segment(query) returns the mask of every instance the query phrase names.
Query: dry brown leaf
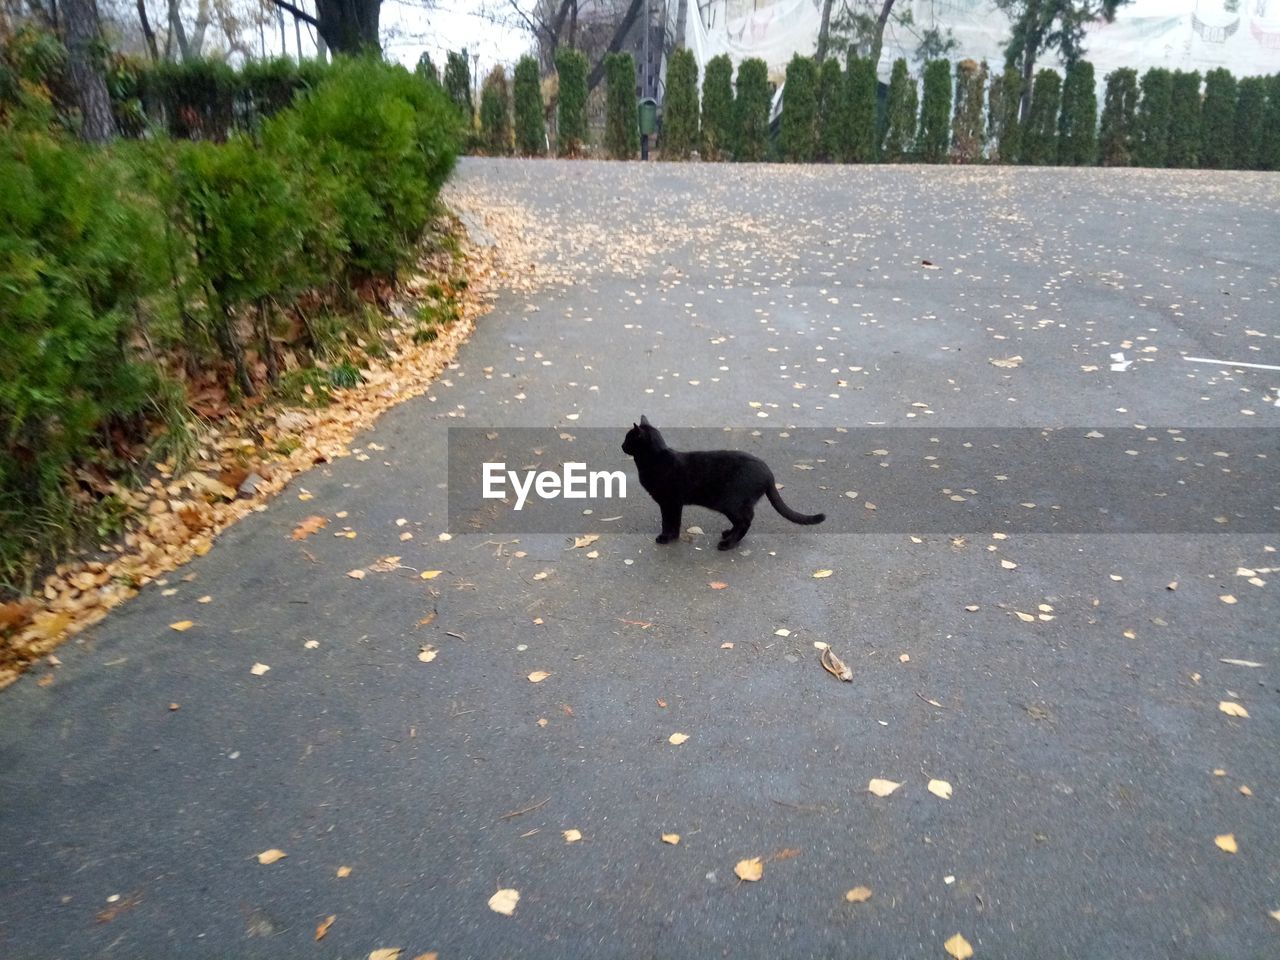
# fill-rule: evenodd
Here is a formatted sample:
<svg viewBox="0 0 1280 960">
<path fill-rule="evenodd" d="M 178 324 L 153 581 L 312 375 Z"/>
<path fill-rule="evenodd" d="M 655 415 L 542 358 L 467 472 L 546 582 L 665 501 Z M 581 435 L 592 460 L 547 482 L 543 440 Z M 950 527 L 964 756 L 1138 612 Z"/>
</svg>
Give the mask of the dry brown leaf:
<svg viewBox="0 0 1280 960">
<path fill-rule="evenodd" d="M 1243 718 L 1249 718 L 1249 714 L 1246 708 L 1240 704 L 1232 701 L 1221 701 L 1219 704 L 1219 710 L 1229 716 Z"/>
<path fill-rule="evenodd" d="M 972 957 L 974 953 L 971 945 L 960 933 L 956 933 L 944 943 L 944 948 L 949 955 L 957 960 L 967 960 Z"/>
<path fill-rule="evenodd" d="M 879 778 L 874 778 L 869 781 L 868 790 L 878 797 L 887 797 L 899 788 L 902 784 L 890 780 Z"/>
<path fill-rule="evenodd" d="M 194 624 L 194 622 L 190 620 L 183 620 L 169 624 L 170 628 L 178 632 L 183 632 L 191 628 Z"/>
<path fill-rule="evenodd" d="M 1270 916 L 1277 921 L 1280 922 L 1280 909 L 1268 912 L 1269 916 Z"/>
<path fill-rule="evenodd" d="M 366 577 L 366 572 L 362 569 L 355 569 L 347 572 L 347 576 L 352 579 L 361 580 Z"/>
<path fill-rule="evenodd" d="M 1018 565 L 1017 563 L 1010 561 L 1006 559 L 1001 561 L 1002 568 L 1009 570 L 1016 569 Z"/>
<path fill-rule="evenodd" d="M 321 515 L 310 515 L 302 520 L 293 530 L 291 536 L 293 540 L 297 541 L 302 540 L 315 533 L 327 526 L 328 522 L 327 518 Z"/>
<path fill-rule="evenodd" d="M 845 895 L 846 901 L 852 903 L 860 903 L 865 902 L 870 899 L 872 895 L 872 891 L 869 887 L 863 886 L 858 886 L 848 891 Z"/>
<path fill-rule="evenodd" d="M 1023 361 L 1023 356 L 1016 355 L 1008 358 L 1000 359 L 989 358 L 989 362 L 996 367 L 1006 369 L 1013 369 L 1018 367 Z"/>
<path fill-rule="evenodd" d="M 260 864 L 267 865 L 274 864 L 288 855 L 282 850 L 273 848 L 262 852 L 257 855 L 257 859 Z"/>
<path fill-rule="evenodd" d="M 417 657 L 419 661 L 426 663 L 432 662 L 437 656 L 438 652 L 433 645 L 421 645 L 420 651 Z"/>
<path fill-rule="evenodd" d="M 707 585 L 713 590 L 722 590 L 727 588 L 728 584 L 723 582 L 716 581 L 712 581 Z"/>
<path fill-rule="evenodd" d="M 418 955 L 412 960 L 438 960 L 439 956 L 438 952 L 434 951 L 429 952 Z"/>
<path fill-rule="evenodd" d="M 822 569 L 815 571 L 811 576 L 816 579 L 823 579 L 831 577 L 834 571 L 830 569 Z"/>
<path fill-rule="evenodd" d="M 566 843 L 571 843 L 579 841 L 582 839 L 582 835 L 580 831 L 576 829 L 569 829 L 562 832 Z"/>
<path fill-rule="evenodd" d="M 1014 611 L 1019 619 L 1024 622 L 1035 622 L 1035 616 L 1019 611 Z"/>
<path fill-rule="evenodd" d="M 251 673 L 256 676 L 262 676 L 271 670 L 270 666 L 256 661 L 255 663 L 251 668 Z"/>
<path fill-rule="evenodd" d="M 943 799 L 950 799 L 952 794 L 952 787 L 950 783 L 946 781 L 938 779 L 931 779 L 928 784 L 928 788 L 929 792 Z"/>
<path fill-rule="evenodd" d="M 680 835 L 675 833 L 663 833 L 661 837 L 662 842 L 672 845 L 677 845 L 680 843 L 681 839 Z"/>
<path fill-rule="evenodd" d="M 380 948 L 373 951 L 369 954 L 368 960 L 398 960 L 404 948 Z"/>
<path fill-rule="evenodd" d="M 575 537 L 574 542 L 574 548 L 582 548 L 590 545 L 599 540 L 599 535 L 595 534 L 589 534 L 579 537 Z"/>
<path fill-rule="evenodd" d="M 740 880 L 751 882 L 759 881 L 762 877 L 763 873 L 763 862 L 761 857 L 741 860 L 735 866 L 734 871 Z"/>
<path fill-rule="evenodd" d="M 853 677 L 852 670 L 827 646 L 820 655 L 820 663 L 822 667 L 834 676 L 843 681 L 851 681 Z"/>
<path fill-rule="evenodd" d="M 532 578 L 533 580 L 538 581 L 544 580 L 548 578 L 550 574 L 550 571 L 544 570 L 535 574 Z"/>
<path fill-rule="evenodd" d="M 488 901 L 489 909 L 506 916 L 512 916 L 520 898 L 519 892 L 511 888 L 499 889 Z"/>
<path fill-rule="evenodd" d="M 689 735 L 678 732 L 673 734 L 668 738 L 668 742 L 674 745 L 681 745 L 689 739 Z"/>
<path fill-rule="evenodd" d="M 440 570 L 425 570 L 420 574 L 420 578 L 424 580 L 431 580 L 441 575 L 442 571 Z"/>
<path fill-rule="evenodd" d="M 336 919 L 336 915 L 330 915 L 318 925 L 315 932 L 315 940 L 318 941 L 324 938 L 330 928 Z"/>
<path fill-rule="evenodd" d="M 527 678 L 531 683 L 539 683 L 551 676 L 551 673 L 546 671 L 536 671 L 529 674 Z"/>
<path fill-rule="evenodd" d="M 342 865 L 337 868 L 336 875 L 339 878 L 346 878 L 351 874 L 352 868 L 346 865 Z"/>
<path fill-rule="evenodd" d="M 1228 605 L 1233 605 L 1237 603 L 1237 599 L 1234 595 L 1226 594 L 1219 596 L 1220 601 Z"/>
<path fill-rule="evenodd" d="M 1233 834 L 1223 834 L 1215 837 L 1215 844 L 1223 851 L 1234 854 L 1238 850 L 1236 841 Z"/>
</svg>

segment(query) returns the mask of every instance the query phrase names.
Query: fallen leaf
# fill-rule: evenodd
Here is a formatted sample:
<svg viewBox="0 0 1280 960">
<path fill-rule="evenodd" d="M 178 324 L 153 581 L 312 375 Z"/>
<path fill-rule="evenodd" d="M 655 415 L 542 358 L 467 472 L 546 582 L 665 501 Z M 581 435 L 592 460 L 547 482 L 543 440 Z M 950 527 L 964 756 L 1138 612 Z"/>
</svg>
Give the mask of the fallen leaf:
<svg viewBox="0 0 1280 960">
<path fill-rule="evenodd" d="M 567 844 L 579 841 L 582 839 L 582 835 L 580 831 L 576 829 L 569 829 L 562 832 Z"/>
<path fill-rule="evenodd" d="M 762 877 L 763 873 L 763 860 L 759 857 L 741 860 L 735 866 L 734 871 L 740 880 L 751 882 L 759 881 Z"/>
<path fill-rule="evenodd" d="M 843 681 L 851 681 L 853 677 L 852 670 L 842 661 L 838 658 L 828 646 L 820 655 L 820 663 L 822 667 L 834 676 Z"/>
<path fill-rule="evenodd" d="M 1036 618 L 1032 615 L 1019 611 L 1014 611 L 1019 619 L 1024 622 L 1034 622 Z"/>
<path fill-rule="evenodd" d="M 438 960 L 439 956 L 438 952 L 433 951 L 418 955 L 412 960 Z"/>
<path fill-rule="evenodd" d="M 1241 794 L 1245 796 L 1252 796 L 1253 794 L 1252 790 L 1246 785 L 1241 785 L 1238 789 Z"/>
<path fill-rule="evenodd" d="M 879 778 L 874 778 L 869 781 L 868 791 L 879 797 L 887 797 L 899 788 L 902 784 L 890 780 Z"/>
<path fill-rule="evenodd" d="M 969 612 L 975 612 L 979 610 L 980 606 L 976 604 L 969 604 L 971 605 L 966 605 L 964 609 Z"/>
<path fill-rule="evenodd" d="M 1168 586 L 1165 588 L 1170 591 L 1176 591 L 1178 587 L 1178 581 L 1173 581 L 1166 585 Z"/>
<path fill-rule="evenodd" d="M 419 661 L 426 663 L 432 662 L 438 656 L 438 651 L 431 645 L 422 645 L 417 657 Z"/>
<path fill-rule="evenodd" d="M 931 779 L 928 784 L 928 788 L 929 792 L 943 799 L 951 799 L 952 787 L 950 783 L 946 781 L 938 779 Z"/>
<path fill-rule="evenodd" d="M 324 528 L 328 523 L 328 519 L 321 515 L 312 515 L 303 519 L 293 530 L 291 536 L 294 541 L 302 540 Z"/>
<path fill-rule="evenodd" d="M 304 641 L 304 648 L 309 649 L 315 649 L 319 647 L 319 642 L 313 639 L 309 639 Z"/>
<path fill-rule="evenodd" d="M 1228 594 L 1218 596 L 1220 601 L 1228 605 L 1233 605 L 1237 603 L 1237 599 L 1234 595 Z"/>
<path fill-rule="evenodd" d="M 536 581 L 540 581 L 546 579 L 550 575 L 549 571 L 544 570 L 535 574 L 532 579 Z"/>
<path fill-rule="evenodd" d="M 681 839 L 680 835 L 675 833 L 663 833 L 661 837 L 662 842 L 672 845 L 677 845 L 680 843 Z"/>
<path fill-rule="evenodd" d="M 270 666 L 259 662 L 256 662 L 251 668 L 251 673 L 256 676 L 263 676 L 271 669 Z"/>
<path fill-rule="evenodd" d="M 734 649 L 734 643 L 730 641 L 725 641 L 720 646 L 721 649 Z"/>
<path fill-rule="evenodd" d="M 512 916 L 521 895 L 516 889 L 504 888 L 498 890 L 488 901 L 489 909 L 506 916 Z"/>
<path fill-rule="evenodd" d="M 910 662 L 910 657 L 908 653 L 900 654 L 899 659 L 900 662 L 905 663 Z"/>
<path fill-rule="evenodd" d="M 403 948 L 381 948 L 373 950 L 369 955 L 368 960 L 397 960 L 402 952 Z"/>
<path fill-rule="evenodd" d="M 812 576 L 816 579 L 824 579 L 832 576 L 834 571 L 830 569 L 821 569 L 814 572 Z"/>
<path fill-rule="evenodd" d="M 443 532 L 438 535 L 438 541 L 443 542 L 447 542 L 452 539 L 452 535 L 446 532 Z"/>
<path fill-rule="evenodd" d="M 865 902 L 870 899 L 872 895 L 872 891 L 869 887 L 863 886 L 858 886 L 848 891 L 845 895 L 846 901 L 852 903 L 860 903 Z"/>
<path fill-rule="evenodd" d="M 786 628 L 780 628 L 774 631 L 774 636 L 785 637 L 783 638 L 791 636 L 791 631 Z"/>
<path fill-rule="evenodd" d="M 989 362 L 994 366 L 1005 369 L 1012 369 L 1016 368 L 1024 361 L 1021 355 L 1016 355 L 1008 358 L 1000 359 L 989 358 Z"/>
<path fill-rule="evenodd" d="M 336 919 L 336 915 L 330 915 L 318 925 L 315 932 L 315 940 L 318 941 L 324 938 L 330 928 Z"/>
<path fill-rule="evenodd" d="M 1268 912 L 1269 916 L 1270 916 L 1277 921 L 1280 922 L 1280 909 Z"/>
<path fill-rule="evenodd" d="M 727 588 L 728 584 L 723 582 L 716 581 L 708 582 L 708 586 L 713 590 L 722 590 Z"/>
<path fill-rule="evenodd" d="M 588 546 L 599 540 L 599 535 L 595 534 L 589 534 L 579 537 L 575 537 L 574 542 L 574 548 L 580 548 Z"/>
<path fill-rule="evenodd" d="M 346 865 L 342 865 L 337 868 L 336 875 L 339 878 L 346 878 L 351 874 L 352 868 Z"/>
<path fill-rule="evenodd" d="M 1001 560 L 1001 566 L 1005 569 L 1009 570 L 1016 569 L 1018 565 L 1017 563 L 1007 560 Z"/>
<path fill-rule="evenodd" d="M 966 960 L 973 956 L 973 950 L 970 944 L 960 933 L 957 933 L 944 943 L 944 948 L 949 955 L 957 960 Z"/>
<path fill-rule="evenodd" d="M 1232 701 L 1221 701 L 1219 704 L 1219 710 L 1224 713 L 1232 717 L 1249 718 L 1249 715 L 1245 707 Z"/>
<path fill-rule="evenodd" d="M 1238 850 L 1236 841 L 1233 834 L 1224 834 L 1215 837 L 1215 844 L 1223 851 L 1234 854 Z"/>
<path fill-rule="evenodd" d="M 183 620 L 169 624 L 170 628 L 178 632 L 184 632 L 193 626 L 195 622 L 188 620 Z"/>
<path fill-rule="evenodd" d="M 347 572 L 347 576 L 352 579 L 361 580 L 366 577 L 366 572 L 362 569 L 355 569 Z"/>
<path fill-rule="evenodd" d="M 689 739 L 689 735 L 677 732 L 672 734 L 667 741 L 673 745 L 681 745 Z"/>
<path fill-rule="evenodd" d="M 267 865 L 274 864 L 288 855 L 282 850 L 273 848 L 262 852 L 257 855 L 257 859 L 260 864 Z"/>
<path fill-rule="evenodd" d="M 527 678 L 531 683 L 540 683 L 549 677 L 552 673 L 545 671 L 536 671 L 529 674 Z"/>
<path fill-rule="evenodd" d="M 432 580 L 441 575 L 442 571 L 440 570 L 425 570 L 420 574 L 420 578 L 424 580 Z"/>
</svg>

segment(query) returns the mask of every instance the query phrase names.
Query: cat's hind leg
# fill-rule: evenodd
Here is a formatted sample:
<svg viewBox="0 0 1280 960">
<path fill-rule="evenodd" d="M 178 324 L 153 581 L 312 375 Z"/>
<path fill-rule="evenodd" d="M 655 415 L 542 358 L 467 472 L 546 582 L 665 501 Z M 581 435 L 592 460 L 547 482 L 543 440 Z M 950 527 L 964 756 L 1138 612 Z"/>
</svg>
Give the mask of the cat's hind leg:
<svg viewBox="0 0 1280 960">
<path fill-rule="evenodd" d="M 730 529 L 723 532 L 718 546 L 718 550 L 728 550 L 733 548 L 741 541 L 748 531 L 754 516 L 754 504 L 749 503 L 725 512 L 733 525 Z"/>
<path fill-rule="evenodd" d="M 657 544 L 665 544 L 679 538 L 683 504 L 677 503 L 660 503 L 662 518 L 662 529 L 660 534 L 654 539 Z"/>
</svg>

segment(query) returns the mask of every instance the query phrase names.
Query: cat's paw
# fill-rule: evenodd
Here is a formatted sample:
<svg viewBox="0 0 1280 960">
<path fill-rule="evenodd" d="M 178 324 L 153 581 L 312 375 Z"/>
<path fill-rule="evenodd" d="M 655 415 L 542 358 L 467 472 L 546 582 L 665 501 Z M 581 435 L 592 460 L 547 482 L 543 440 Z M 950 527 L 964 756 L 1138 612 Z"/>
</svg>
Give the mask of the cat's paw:
<svg viewBox="0 0 1280 960">
<path fill-rule="evenodd" d="M 655 539 L 656 544 L 666 544 L 678 538 L 675 536 L 664 534 L 659 534 Z"/>
<path fill-rule="evenodd" d="M 731 549 L 736 546 L 736 542 L 727 539 L 723 539 L 717 544 L 717 549 L 721 551 L 726 551 Z"/>
</svg>

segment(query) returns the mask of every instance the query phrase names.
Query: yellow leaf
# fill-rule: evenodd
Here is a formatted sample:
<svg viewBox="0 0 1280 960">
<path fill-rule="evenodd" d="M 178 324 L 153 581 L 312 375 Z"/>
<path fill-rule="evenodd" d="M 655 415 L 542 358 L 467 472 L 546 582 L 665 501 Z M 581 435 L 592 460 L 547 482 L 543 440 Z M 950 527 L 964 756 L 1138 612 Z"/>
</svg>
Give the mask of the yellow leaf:
<svg viewBox="0 0 1280 960">
<path fill-rule="evenodd" d="M 979 610 L 980 606 L 976 604 L 969 604 L 971 605 L 966 605 L 964 609 L 969 612 L 975 612 Z"/>
<path fill-rule="evenodd" d="M 347 576 L 352 579 L 361 580 L 366 577 L 366 572 L 362 569 L 355 569 L 348 572 Z"/>
<path fill-rule="evenodd" d="M 814 572 L 812 576 L 816 579 L 823 579 L 831 577 L 834 571 L 830 569 L 822 569 Z"/>
<path fill-rule="evenodd" d="M 1014 611 L 1019 619 L 1024 622 L 1035 622 L 1035 616 L 1020 611 Z"/>
<path fill-rule="evenodd" d="M 352 868 L 343 864 L 337 870 L 335 875 L 339 878 L 346 878 L 351 874 Z"/>
<path fill-rule="evenodd" d="M 527 679 L 533 683 L 539 683 L 548 678 L 552 673 L 545 671 L 536 671 L 529 674 Z"/>
<path fill-rule="evenodd" d="M 206 595 L 201 597 L 197 601 L 198 603 L 205 604 L 212 602 L 212 595 Z"/>
<path fill-rule="evenodd" d="M 910 657 L 908 653 L 904 653 L 899 655 L 899 662 L 905 663 L 910 662 Z"/>
<path fill-rule="evenodd" d="M 595 542 L 599 539 L 599 535 L 595 534 L 590 534 L 579 537 L 575 537 L 574 542 L 574 548 L 580 548 L 588 546 Z"/>
<path fill-rule="evenodd" d="M 431 645 L 423 645 L 420 649 L 418 656 L 419 661 L 426 663 L 432 662 L 438 656 L 438 651 Z"/>
<path fill-rule="evenodd" d="M 674 745 L 681 745 L 689 739 L 689 735 L 677 732 L 672 734 L 668 739 L 668 742 Z"/>
<path fill-rule="evenodd" d="M 852 903 L 860 903 L 869 900 L 872 895 L 872 891 L 869 887 L 863 886 L 858 886 L 848 891 L 845 895 L 846 901 Z"/>
<path fill-rule="evenodd" d="M 543 570 L 534 575 L 532 579 L 536 581 L 540 581 L 546 579 L 550 575 L 549 571 Z"/>
<path fill-rule="evenodd" d="M 791 631 L 786 628 L 780 628 L 774 631 L 774 635 L 785 638 L 791 636 Z"/>
<path fill-rule="evenodd" d="M 716 590 L 722 590 L 727 588 L 728 584 L 723 582 L 713 581 L 708 584 L 711 589 Z"/>
<path fill-rule="evenodd" d="M 336 915 L 330 915 L 316 927 L 315 940 L 318 941 L 324 938 L 330 928 L 336 919 Z"/>
<path fill-rule="evenodd" d="M 256 676 L 263 676 L 271 669 L 270 666 L 259 662 L 256 662 L 251 668 L 251 673 Z"/>
<path fill-rule="evenodd" d="M 258 863 L 265 865 L 271 865 L 288 856 L 284 851 L 273 848 L 262 852 L 257 855 Z"/>
<path fill-rule="evenodd" d="M 1269 916 L 1270 916 L 1277 921 L 1280 922 L 1280 909 L 1278 909 L 1273 911 L 1269 911 Z"/>
<path fill-rule="evenodd" d="M 1237 852 L 1237 844 L 1233 834 L 1225 834 L 1215 837 L 1215 844 L 1223 851 L 1233 854 Z"/>
<path fill-rule="evenodd" d="M 1245 796 L 1252 796 L 1253 794 L 1251 789 L 1246 785 L 1241 785 L 1238 789 L 1241 794 Z"/>
<path fill-rule="evenodd" d="M 438 570 L 425 570 L 420 574 L 420 578 L 424 580 L 431 580 L 441 575 L 442 571 Z"/>
<path fill-rule="evenodd" d="M 1220 601 L 1228 605 L 1233 605 L 1237 603 L 1237 598 L 1229 594 L 1219 596 Z"/>
<path fill-rule="evenodd" d="M 1219 704 L 1219 710 L 1224 713 L 1230 716 L 1244 718 L 1249 718 L 1248 711 L 1240 704 L 1230 701 L 1221 701 Z"/>
<path fill-rule="evenodd" d="M 928 784 L 928 788 L 929 792 L 943 799 L 951 799 L 952 787 L 950 783 L 946 781 L 938 779 L 931 779 Z"/>
<path fill-rule="evenodd" d="M 170 628 L 178 632 L 184 632 L 193 626 L 194 622 L 190 620 L 184 620 L 176 622 L 170 624 Z"/>
<path fill-rule="evenodd" d="M 738 878 L 744 881 L 753 882 L 758 881 L 762 878 L 763 872 L 763 860 L 759 857 L 741 860 L 736 864 L 734 871 Z"/>
<path fill-rule="evenodd" d="M 902 785 L 898 782 L 880 778 L 874 778 L 869 781 L 868 791 L 879 797 L 886 797 L 891 794 Z"/>
<path fill-rule="evenodd" d="M 368 960 L 398 960 L 403 948 L 381 948 L 373 951 L 369 954 Z"/>
<path fill-rule="evenodd" d="M 563 830 L 563 833 L 566 843 L 571 843 L 579 841 L 582 839 L 582 835 L 580 831 L 576 829 Z"/>
<path fill-rule="evenodd" d="M 1004 569 L 1011 570 L 1017 568 L 1018 564 L 1008 560 L 1002 560 L 1001 565 Z"/>
<path fill-rule="evenodd" d="M 303 519 L 294 529 L 291 535 L 293 540 L 302 540 L 314 533 L 327 526 L 328 520 L 326 517 L 319 515 L 312 515 Z"/>
<path fill-rule="evenodd" d="M 677 845 L 680 843 L 681 839 L 680 835 L 675 833 L 665 833 L 661 835 L 662 842 L 672 845 Z"/>
<path fill-rule="evenodd" d="M 517 890 L 508 888 L 498 890 L 489 900 L 488 905 L 492 911 L 511 917 L 521 896 Z"/>
<path fill-rule="evenodd" d="M 970 944 L 960 933 L 957 933 L 944 943 L 944 948 L 949 955 L 957 960 L 965 960 L 973 956 L 973 950 Z"/>
<path fill-rule="evenodd" d="M 438 952 L 433 951 L 418 955 L 414 960 L 438 960 Z"/>
</svg>

